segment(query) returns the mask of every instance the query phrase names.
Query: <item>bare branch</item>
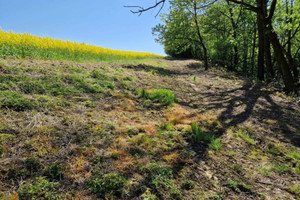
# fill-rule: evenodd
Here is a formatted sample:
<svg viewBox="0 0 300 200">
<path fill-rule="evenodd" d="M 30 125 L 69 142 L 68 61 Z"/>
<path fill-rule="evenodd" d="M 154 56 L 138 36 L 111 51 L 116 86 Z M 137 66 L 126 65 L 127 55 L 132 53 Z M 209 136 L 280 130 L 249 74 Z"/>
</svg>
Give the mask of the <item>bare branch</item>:
<svg viewBox="0 0 300 200">
<path fill-rule="evenodd" d="M 220 10 L 218 10 L 216 11 L 220 13 L 229 19 L 231 19 L 230 16 L 229 16 L 225 13 Z"/>
<path fill-rule="evenodd" d="M 273 0 L 270 8 L 270 12 L 268 17 L 266 18 L 269 20 L 271 20 L 272 16 L 273 17 L 275 10 L 277 2 L 277 0 Z"/>
<path fill-rule="evenodd" d="M 291 37 L 290 35 L 290 39 L 289 37 L 288 40 L 284 43 L 283 47 L 284 49 L 286 45 L 295 37 L 298 32 L 299 30 L 300 32 L 300 23 Z"/>
<path fill-rule="evenodd" d="M 155 8 L 159 6 L 160 6 L 160 8 L 156 15 L 154 16 L 157 17 L 159 15 L 165 4 L 166 0 L 161 0 L 157 2 L 152 6 L 150 6 L 146 8 L 139 6 L 125 6 L 123 7 L 130 8 L 134 8 L 137 10 L 132 10 L 130 11 L 134 14 L 138 14 L 140 16 L 142 13 Z"/>
<path fill-rule="evenodd" d="M 213 4 L 219 0 L 213 0 L 213 1 L 199 7 L 196 7 L 197 10 L 208 7 L 209 6 Z"/>
<path fill-rule="evenodd" d="M 256 7 L 244 2 L 243 0 L 242 1 L 234 0 L 228 0 L 228 1 L 239 4 L 245 6 L 245 8 L 254 12 L 258 12 L 258 11 L 257 7 Z"/>
</svg>

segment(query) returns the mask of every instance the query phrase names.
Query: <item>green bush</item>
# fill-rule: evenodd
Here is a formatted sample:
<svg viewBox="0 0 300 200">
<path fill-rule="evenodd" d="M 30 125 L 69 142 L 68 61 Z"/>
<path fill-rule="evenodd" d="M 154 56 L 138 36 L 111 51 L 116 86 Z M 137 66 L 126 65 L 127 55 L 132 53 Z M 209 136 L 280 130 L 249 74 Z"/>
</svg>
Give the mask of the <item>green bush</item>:
<svg viewBox="0 0 300 200">
<path fill-rule="evenodd" d="M 186 190 L 190 190 L 194 188 L 195 182 L 191 180 L 184 180 L 181 185 L 181 188 Z"/>
<path fill-rule="evenodd" d="M 228 186 L 232 189 L 237 192 L 242 192 L 240 191 L 246 192 L 251 191 L 253 188 L 253 186 L 246 183 L 240 180 L 235 180 L 229 179 L 227 182 Z"/>
<path fill-rule="evenodd" d="M 221 143 L 221 139 L 219 138 L 215 139 L 213 139 L 210 144 L 210 146 L 209 144 L 210 148 L 216 151 L 219 151 L 222 147 L 223 144 Z"/>
<path fill-rule="evenodd" d="M 191 126 L 192 131 L 195 141 L 198 142 L 202 141 L 208 143 L 209 143 L 215 140 L 215 136 L 211 134 L 207 133 L 200 129 L 197 123 L 192 123 Z M 217 141 L 214 142 L 217 143 Z"/>
<path fill-rule="evenodd" d="M 240 131 L 242 132 L 234 133 L 235 136 L 240 136 L 246 143 L 253 144 L 255 143 L 255 141 L 252 135 L 246 132 Z"/>
<path fill-rule="evenodd" d="M 51 165 L 47 167 L 44 172 L 44 175 L 49 178 L 52 179 L 58 180 L 62 178 L 62 170 L 59 166 L 55 165 Z"/>
<path fill-rule="evenodd" d="M 40 81 L 31 80 L 27 80 L 23 82 L 22 81 L 19 85 L 19 89 L 20 87 L 21 91 L 27 94 L 32 93 L 43 94 L 45 93 L 45 89 L 43 83 Z"/>
<path fill-rule="evenodd" d="M 33 157 L 31 158 L 27 158 L 24 162 L 25 169 L 31 174 L 35 172 L 36 172 L 41 169 L 42 165 L 38 159 Z"/>
<path fill-rule="evenodd" d="M 272 154 L 278 155 L 279 153 L 280 155 L 280 150 L 276 147 L 272 145 L 268 145 L 267 151 Z"/>
<path fill-rule="evenodd" d="M 162 105 L 167 106 L 172 104 L 177 101 L 177 100 L 174 93 L 169 90 L 165 89 L 161 89 L 157 90 L 147 91 L 144 89 L 139 89 L 141 90 L 137 90 L 137 92 L 140 98 L 147 99 L 151 100 L 152 102 L 161 104 Z"/>
<path fill-rule="evenodd" d="M 283 164 L 276 164 L 272 166 L 272 170 L 273 169 L 281 173 L 286 173 L 290 171 L 290 169 L 287 165 Z"/>
<path fill-rule="evenodd" d="M 22 186 L 17 192 L 20 200 L 36 200 L 40 199 L 55 200 L 62 199 L 56 192 L 58 188 L 59 184 L 60 183 L 54 182 L 50 182 L 43 177 L 37 177 L 34 182 L 31 184 L 28 183 Z"/>
<path fill-rule="evenodd" d="M 16 111 L 20 111 L 29 110 L 34 108 L 34 104 L 28 100 L 22 95 L 16 92 L 10 92 L 2 91 L 0 94 L 0 106 L 1 108 L 12 109 Z"/>
<path fill-rule="evenodd" d="M 300 153 L 295 149 L 293 149 L 287 153 L 287 156 L 290 158 L 294 159 L 298 161 L 300 161 Z"/>
<path fill-rule="evenodd" d="M 151 193 L 151 189 L 149 188 L 148 187 L 144 193 L 143 193 L 141 197 L 144 199 L 142 200 L 155 200 L 158 198 L 156 196 Z"/>
<path fill-rule="evenodd" d="M 300 174 L 300 163 L 298 163 L 294 169 L 295 173 Z"/>
<path fill-rule="evenodd" d="M 143 171 L 147 173 L 147 178 L 149 181 L 151 189 L 152 188 L 156 190 L 157 192 L 165 195 L 168 194 L 170 199 L 181 199 L 182 195 L 180 191 L 171 179 L 173 175 L 173 173 L 172 169 L 159 165 L 155 163 L 153 163 L 146 165 L 143 169 Z"/>
<path fill-rule="evenodd" d="M 71 84 L 73 84 L 76 89 L 83 92 L 90 93 L 95 93 L 102 92 L 104 91 L 102 87 L 99 84 L 95 83 L 83 76 L 77 75 L 69 75 L 65 77 L 67 81 Z"/>
<path fill-rule="evenodd" d="M 171 178 L 173 174 L 172 169 L 159 165 L 155 163 L 151 163 L 147 165 L 143 168 L 145 172 L 147 172 L 149 176 L 153 177 L 157 176 L 168 177 L 166 178 Z"/>
<path fill-rule="evenodd" d="M 112 193 L 116 194 L 121 192 L 121 191 L 124 187 L 126 182 L 127 182 L 126 178 L 120 175 L 115 173 L 110 173 L 112 174 L 108 174 L 102 175 L 104 176 L 100 178 L 98 177 L 94 177 L 90 179 L 87 181 L 88 187 L 91 191 L 100 195 L 103 195 L 107 193 Z"/>
<path fill-rule="evenodd" d="M 106 75 L 99 72 L 100 71 L 93 70 L 90 75 L 91 77 L 99 80 L 104 80 L 108 81 L 109 79 L 110 78 Z"/>
</svg>

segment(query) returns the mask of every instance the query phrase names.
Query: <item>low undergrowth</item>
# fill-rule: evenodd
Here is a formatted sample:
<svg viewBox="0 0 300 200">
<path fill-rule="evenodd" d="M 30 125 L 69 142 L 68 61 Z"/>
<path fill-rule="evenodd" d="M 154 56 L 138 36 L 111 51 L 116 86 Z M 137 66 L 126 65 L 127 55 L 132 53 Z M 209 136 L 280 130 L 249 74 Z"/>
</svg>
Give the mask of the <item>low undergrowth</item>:
<svg viewBox="0 0 300 200">
<path fill-rule="evenodd" d="M 150 100 L 154 103 L 158 103 L 164 106 L 168 106 L 171 105 L 177 101 L 177 100 L 174 93 L 171 91 L 166 89 L 150 90 L 148 91 L 144 89 L 138 89 L 137 92 L 139 97 L 144 99 L 147 100 L 149 99 Z"/>
<path fill-rule="evenodd" d="M 157 65 L 141 65 L 126 67 L 117 64 L 101 63 L 78 63 L 57 61 L 13 60 L 0 60 L 0 199 L 8 196 L 12 199 L 140 199 L 146 200 L 163 199 L 294 199 L 299 196 L 300 164 L 299 147 L 283 139 L 278 130 L 291 131 L 297 136 L 297 124 L 294 118 L 296 107 L 284 111 L 290 114 L 281 113 L 280 120 L 288 119 L 293 122 L 284 128 L 273 119 L 261 123 L 261 118 L 268 114 L 274 116 L 275 105 L 266 111 L 254 110 L 251 120 L 236 125 L 232 123 L 247 115 L 240 115 L 248 104 L 242 104 L 243 96 L 234 104 L 226 110 L 226 106 L 238 93 L 240 89 L 237 79 L 224 78 L 220 75 L 214 80 L 215 72 L 201 72 L 185 67 L 188 73 L 171 73 L 171 70 L 177 70 L 178 66 L 168 68 L 167 61 L 152 61 Z M 236 92 L 230 98 L 225 95 L 231 90 Z M 226 90 L 218 99 L 218 94 L 224 86 Z M 169 88 L 167 89 L 136 89 L 137 88 Z M 210 97 L 208 88 L 215 90 Z M 228 112 L 232 112 L 233 117 L 228 119 Z M 214 76 L 209 79 L 205 76 Z"/>
</svg>

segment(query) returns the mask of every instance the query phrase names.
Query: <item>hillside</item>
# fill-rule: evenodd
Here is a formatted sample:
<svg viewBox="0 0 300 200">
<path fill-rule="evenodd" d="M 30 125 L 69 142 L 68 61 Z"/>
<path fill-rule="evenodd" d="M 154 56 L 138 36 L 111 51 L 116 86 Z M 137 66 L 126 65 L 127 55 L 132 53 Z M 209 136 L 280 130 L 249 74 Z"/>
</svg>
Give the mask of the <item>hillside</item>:
<svg viewBox="0 0 300 200">
<path fill-rule="evenodd" d="M 125 63 L 101 62 L 97 63 L 30 59 L 7 59 L 0 59 L 0 199 L 8 196 L 12 199 L 193 199 L 300 199 L 300 107 L 296 100 L 283 94 L 277 90 L 224 71 L 213 69 L 204 72 L 202 63 L 192 60 L 166 60 L 159 58 Z"/>
</svg>

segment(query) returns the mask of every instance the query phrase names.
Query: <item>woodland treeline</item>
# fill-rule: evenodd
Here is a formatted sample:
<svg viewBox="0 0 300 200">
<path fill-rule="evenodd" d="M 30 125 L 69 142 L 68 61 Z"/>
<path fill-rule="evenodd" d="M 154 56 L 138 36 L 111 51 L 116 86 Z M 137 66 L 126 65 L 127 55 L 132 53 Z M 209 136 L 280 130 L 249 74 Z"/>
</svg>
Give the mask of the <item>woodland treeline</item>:
<svg viewBox="0 0 300 200">
<path fill-rule="evenodd" d="M 157 42 L 163 44 L 167 54 L 173 57 L 188 58 L 194 58 L 203 60 L 204 66 L 207 70 L 210 65 L 215 64 L 223 66 L 229 70 L 239 72 L 246 76 L 270 83 L 271 82 L 275 83 L 283 87 L 287 92 L 297 92 L 299 88 L 300 44 L 300 0 L 275 0 L 271 1 L 265 0 L 213 0 L 209 1 L 203 0 L 169 0 L 170 6 L 168 12 L 160 15 L 163 23 L 153 28 L 153 33 L 156 37 Z M 141 13 L 155 7 L 162 7 L 166 0 L 157 1 L 152 7 L 145 8 L 138 6 L 134 13 Z"/>
</svg>

